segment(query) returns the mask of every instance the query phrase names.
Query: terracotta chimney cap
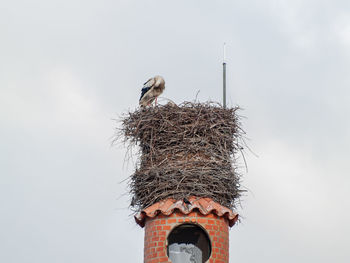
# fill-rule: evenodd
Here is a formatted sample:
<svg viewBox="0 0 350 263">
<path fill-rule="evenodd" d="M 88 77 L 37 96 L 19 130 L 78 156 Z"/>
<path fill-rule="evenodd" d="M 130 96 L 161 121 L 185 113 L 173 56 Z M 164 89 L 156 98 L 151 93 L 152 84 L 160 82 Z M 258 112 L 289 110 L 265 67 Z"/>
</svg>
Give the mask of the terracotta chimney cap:
<svg viewBox="0 0 350 263">
<path fill-rule="evenodd" d="M 215 214 L 220 217 L 224 217 L 228 220 L 230 228 L 237 222 L 238 218 L 238 214 L 214 201 L 210 198 L 200 198 L 193 196 L 185 200 L 181 200 L 169 199 L 163 200 L 152 205 L 146 208 L 136 215 L 134 216 L 136 223 L 143 227 L 145 226 L 145 221 L 147 217 L 152 218 L 160 214 L 167 216 L 171 215 L 174 211 L 178 211 L 186 215 L 194 210 L 198 210 L 202 215 Z M 189 200 L 190 204 L 185 203 Z"/>
</svg>

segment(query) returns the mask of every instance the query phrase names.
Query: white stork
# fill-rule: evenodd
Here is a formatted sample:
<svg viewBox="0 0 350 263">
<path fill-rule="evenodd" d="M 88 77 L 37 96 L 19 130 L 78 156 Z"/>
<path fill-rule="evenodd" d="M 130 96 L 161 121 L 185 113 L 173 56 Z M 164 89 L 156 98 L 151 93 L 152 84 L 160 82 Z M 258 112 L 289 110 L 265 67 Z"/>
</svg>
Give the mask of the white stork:
<svg viewBox="0 0 350 263">
<path fill-rule="evenodd" d="M 145 82 L 143 87 L 141 91 L 141 96 L 139 102 L 140 106 L 145 106 L 150 105 L 155 99 L 157 104 L 157 97 L 164 91 L 165 87 L 165 83 L 164 79 L 160 76 L 156 76 L 152 78 L 151 78 L 146 82 Z"/>
</svg>

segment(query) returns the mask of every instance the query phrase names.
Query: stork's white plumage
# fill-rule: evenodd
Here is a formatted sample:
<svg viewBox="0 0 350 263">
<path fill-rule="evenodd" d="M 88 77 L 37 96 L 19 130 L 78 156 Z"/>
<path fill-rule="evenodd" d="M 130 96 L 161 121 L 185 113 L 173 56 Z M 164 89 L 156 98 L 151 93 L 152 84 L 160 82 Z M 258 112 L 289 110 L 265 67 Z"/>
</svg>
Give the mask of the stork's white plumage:
<svg viewBox="0 0 350 263">
<path fill-rule="evenodd" d="M 164 91 L 165 87 L 165 83 L 164 79 L 160 76 L 156 76 L 152 78 L 151 78 L 146 82 L 145 82 L 143 87 L 141 91 L 141 96 L 139 102 L 140 106 L 145 106 L 149 105 Z"/>
</svg>

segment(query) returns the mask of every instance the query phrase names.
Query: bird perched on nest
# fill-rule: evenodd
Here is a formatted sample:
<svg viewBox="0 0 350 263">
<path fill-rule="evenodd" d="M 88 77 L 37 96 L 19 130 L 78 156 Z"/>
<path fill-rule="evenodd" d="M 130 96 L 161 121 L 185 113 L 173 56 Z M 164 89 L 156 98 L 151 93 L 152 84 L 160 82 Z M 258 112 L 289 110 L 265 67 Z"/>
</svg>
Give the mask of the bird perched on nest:
<svg viewBox="0 0 350 263">
<path fill-rule="evenodd" d="M 183 202 L 188 205 L 192 205 L 192 204 L 187 198 L 183 198 Z"/>
<path fill-rule="evenodd" d="M 151 78 L 146 82 L 145 82 L 143 87 L 141 91 L 141 96 L 139 102 L 140 106 L 144 107 L 151 104 L 155 99 L 157 104 L 157 97 L 164 91 L 165 87 L 165 83 L 164 79 L 160 76 L 156 76 L 152 78 Z"/>
</svg>

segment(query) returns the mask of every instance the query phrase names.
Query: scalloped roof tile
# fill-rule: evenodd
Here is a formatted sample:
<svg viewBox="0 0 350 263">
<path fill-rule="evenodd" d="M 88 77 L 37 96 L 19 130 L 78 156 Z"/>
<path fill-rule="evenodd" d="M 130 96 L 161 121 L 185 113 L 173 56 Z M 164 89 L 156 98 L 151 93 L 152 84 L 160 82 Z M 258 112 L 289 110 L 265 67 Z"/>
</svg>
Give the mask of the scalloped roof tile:
<svg viewBox="0 0 350 263">
<path fill-rule="evenodd" d="M 214 202 L 211 198 L 199 198 L 193 196 L 187 199 L 192 203 L 189 205 L 185 204 L 183 200 L 167 199 L 156 203 L 143 210 L 134 217 L 137 224 L 144 228 L 146 218 L 152 218 L 158 215 L 158 214 L 162 214 L 167 216 L 171 215 L 174 211 L 178 211 L 186 215 L 194 210 L 198 210 L 202 215 L 215 214 L 220 217 L 224 217 L 228 220 L 230 228 L 237 222 L 238 218 L 238 214 L 234 212 L 228 208 L 223 206 L 218 203 Z"/>
</svg>

